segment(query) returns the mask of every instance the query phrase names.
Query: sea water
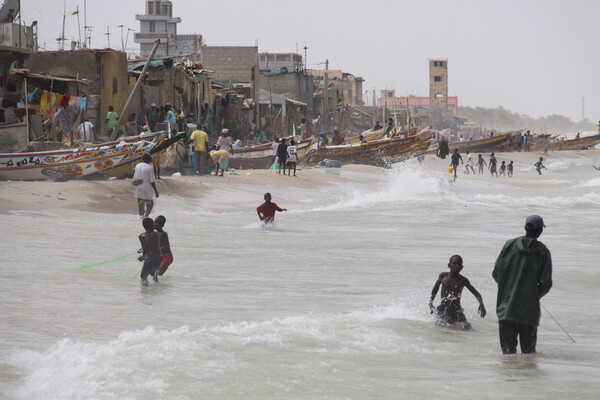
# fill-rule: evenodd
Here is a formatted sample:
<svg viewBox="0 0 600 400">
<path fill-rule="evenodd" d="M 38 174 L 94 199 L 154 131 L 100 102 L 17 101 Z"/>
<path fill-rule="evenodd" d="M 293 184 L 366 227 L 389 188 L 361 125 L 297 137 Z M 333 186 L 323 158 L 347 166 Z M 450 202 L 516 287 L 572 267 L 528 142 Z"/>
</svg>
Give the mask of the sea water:
<svg viewBox="0 0 600 400">
<path fill-rule="evenodd" d="M 276 215 L 276 225 L 267 230 L 257 221 L 255 210 L 263 193 L 237 193 L 250 199 L 248 206 L 217 213 L 203 210 L 203 199 L 160 198 L 157 212 L 166 215 L 175 261 L 158 285 L 139 286 L 140 264 L 135 257 L 141 225 L 135 216 L 72 212 L 68 218 L 48 212 L 15 212 L 3 217 L 3 260 L 0 272 L 0 397 L 8 399 L 417 399 L 435 398 L 458 399 L 597 399 L 600 392 L 600 319 L 598 315 L 600 174 L 590 166 L 600 157 L 593 151 L 568 158 L 549 157 L 542 177 L 527 162 L 517 166 L 514 178 L 464 175 L 452 183 L 446 171 L 428 171 L 417 163 L 407 162 L 359 183 L 307 190 L 270 187 L 274 201 L 290 210 Z M 499 347 L 495 309 L 496 285 L 491 276 L 494 262 L 505 240 L 522 235 L 524 220 L 528 214 L 540 214 L 548 225 L 540 239 L 553 252 L 554 286 L 542 303 L 549 313 L 543 310 L 536 355 L 503 356 Z M 473 329 L 465 331 L 437 326 L 427 306 L 433 285 L 454 253 L 464 258 L 464 274 L 482 295 L 489 315 L 480 319 L 475 298 L 465 288 L 462 304 Z M 123 255 L 123 259 L 98 265 L 87 265 Z"/>
</svg>

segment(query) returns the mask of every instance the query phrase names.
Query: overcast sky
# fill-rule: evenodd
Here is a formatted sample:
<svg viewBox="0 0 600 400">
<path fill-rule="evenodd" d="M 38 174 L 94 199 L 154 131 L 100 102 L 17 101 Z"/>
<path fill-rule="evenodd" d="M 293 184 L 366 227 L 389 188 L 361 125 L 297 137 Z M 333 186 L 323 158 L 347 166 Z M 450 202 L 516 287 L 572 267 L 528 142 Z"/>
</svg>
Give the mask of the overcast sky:
<svg viewBox="0 0 600 400">
<path fill-rule="evenodd" d="M 461 106 L 503 107 L 533 117 L 560 114 L 579 122 L 583 112 L 590 121 L 600 121 L 600 0 L 455 0 L 451 1 L 351 0 L 290 1 L 240 0 L 217 1 L 173 0 L 173 15 L 182 19 L 178 27 L 178 34 L 202 33 L 204 42 L 209 45 L 259 46 L 259 52 L 303 52 L 306 45 L 308 68 L 324 68 L 323 63 L 328 59 L 330 69 L 339 69 L 364 78 L 364 98 L 371 102 L 373 89 L 395 89 L 398 95 L 428 96 L 428 58 L 447 58 L 449 69 L 449 95 L 456 95 Z M 140 30 L 135 14 L 144 14 L 145 0 L 87 0 L 87 24 L 93 26 L 92 47 L 107 48 L 107 25 L 111 31 L 110 46 L 121 50 L 121 25 Z M 62 28 L 64 0 L 21 0 L 23 20 L 29 24 L 34 20 L 39 20 L 39 42 L 48 50 L 57 50 Z M 77 16 L 69 15 L 79 6 L 82 28 L 84 0 L 67 0 L 65 38 L 78 41 Z M 140 53 L 131 31 L 127 45 L 128 52 Z"/>
</svg>

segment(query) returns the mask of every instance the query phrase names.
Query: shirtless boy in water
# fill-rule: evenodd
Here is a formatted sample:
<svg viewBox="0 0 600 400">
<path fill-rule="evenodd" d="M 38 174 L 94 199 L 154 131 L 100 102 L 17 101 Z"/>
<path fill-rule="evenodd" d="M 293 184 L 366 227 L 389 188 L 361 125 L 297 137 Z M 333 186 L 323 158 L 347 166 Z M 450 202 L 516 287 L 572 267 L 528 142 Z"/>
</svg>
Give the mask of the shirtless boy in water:
<svg viewBox="0 0 600 400">
<path fill-rule="evenodd" d="M 155 282 L 159 282 L 154 272 L 158 269 L 162 262 L 162 256 L 160 248 L 158 231 L 157 233 L 154 229 L 154 221 L 150 218 L 144 218 L 142 222 L 145 232 L 139 235 L 139 239 L 142 246 L 142 252 L 138 258 L 139 261 L 143 261 L 143 264 L 140 277 L 142 285 L 147 286 L 148 282 L 147 279 L 148 275 L 152 275 Z"/>
<path fill-rule="evenodd" d="M 159 238 L 160 249 L 162 254 L 162 263 L 155 273 L 160 276 L 164 274 L 173 261 L 173 256 L 170 248 L 170 244 L 167 232 L 164 231 L 163 228 L 166 222 L 166 218 L 160 214 L 158 217 L 156 217 L 154 222 L 156 231 L 158 232 Z"/>
<path fill-rule="evenodd" d="M 454 255 L 450 258 L 448 266 L 451 272 L 442 272 L 439 276 L 432 290 L 429 306 L 432 314 L 436 313 L 438 323 L 453 325 L 459 324 L 466 328 L 471 327 L 467 321 L 460 303 L 463 288 L 466 287 L 472 292 L 479 302 L 478 312 L 482 318 L 486 315 L 486 312 L 481 295 L 470 283 L 468 279 L 459 273 L 463 268 L 463 261 L 461 256 Z M 435 308 L 433 302 L 440 287 L 441 284 L 441 305 Z"/>
</svg>

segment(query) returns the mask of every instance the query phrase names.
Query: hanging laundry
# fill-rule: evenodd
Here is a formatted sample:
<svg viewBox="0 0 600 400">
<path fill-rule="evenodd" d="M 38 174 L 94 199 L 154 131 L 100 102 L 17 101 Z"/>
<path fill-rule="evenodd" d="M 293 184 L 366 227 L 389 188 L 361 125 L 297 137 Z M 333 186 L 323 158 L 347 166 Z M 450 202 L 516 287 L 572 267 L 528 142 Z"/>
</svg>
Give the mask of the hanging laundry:
<svg viewBox="0 0 600 400">
<path fill-rule="evenodd" d="M 82 97 L 80 103 L 80 109 L 82 110 L 86 110 L 87 97 Z"/>
<path fill-rule="evenodd" d="M 69 105 L 70 96 L 68 95 L 64 95 L 60 104 L 62 107 L 66 109 Z"/>
</svg>

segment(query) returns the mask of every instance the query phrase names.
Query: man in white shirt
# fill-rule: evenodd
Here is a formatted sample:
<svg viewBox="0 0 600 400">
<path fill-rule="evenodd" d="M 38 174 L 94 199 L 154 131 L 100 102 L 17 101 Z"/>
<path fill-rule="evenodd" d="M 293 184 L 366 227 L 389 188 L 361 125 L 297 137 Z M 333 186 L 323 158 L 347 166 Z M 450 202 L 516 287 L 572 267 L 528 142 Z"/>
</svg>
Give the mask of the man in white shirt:
<svg viewBox="0 0 600 400">
<path fill-rule="evenodd" d="M 144 153 L 142 156 L 142 162 L 135 166 L 134 181 L 139 180 L 142 182 L 136 185 L 136 195 L 138 202 L 138 207 L 140 218 L 144 218 L 148 217 L 153 207 L 153 195 L 152 191 L 154 191 L 155 197 L 158 198 L 159 194 L 156 187 L 153 166 L 151 165 L 152 161 L 152 156 L 148 153 Z"/>
<path fill-rule="evenodd" d="M 95 131 L 94 126 L 86 117 L 84 121 L 78 126 L 78 131 L 80 139 L 84 142 L 90 142 L 95 141 Z"/>
</svg>

